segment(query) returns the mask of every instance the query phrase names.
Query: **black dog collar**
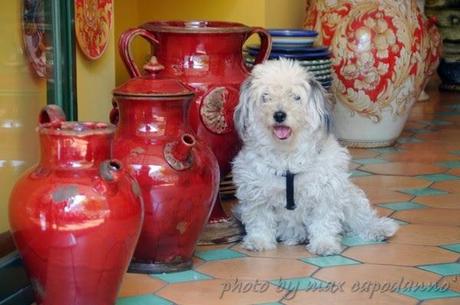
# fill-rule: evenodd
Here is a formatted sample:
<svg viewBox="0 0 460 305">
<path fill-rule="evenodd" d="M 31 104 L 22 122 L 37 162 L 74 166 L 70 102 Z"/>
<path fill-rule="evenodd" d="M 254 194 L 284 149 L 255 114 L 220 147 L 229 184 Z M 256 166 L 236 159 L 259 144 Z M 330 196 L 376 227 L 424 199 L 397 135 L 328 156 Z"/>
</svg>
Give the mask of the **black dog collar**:
<svg viewBox="0 0 460 305">
<path fill-rule="evenodd" d="M 283 175 L 286 179 L 286 200 L 287 204 L 286 205 L 286 209 L 291 210 L 295 210 L 296 206 L 294 198 L 294 182 L 295 174 L 290 172 L 289 170 Z"/>
</svg>

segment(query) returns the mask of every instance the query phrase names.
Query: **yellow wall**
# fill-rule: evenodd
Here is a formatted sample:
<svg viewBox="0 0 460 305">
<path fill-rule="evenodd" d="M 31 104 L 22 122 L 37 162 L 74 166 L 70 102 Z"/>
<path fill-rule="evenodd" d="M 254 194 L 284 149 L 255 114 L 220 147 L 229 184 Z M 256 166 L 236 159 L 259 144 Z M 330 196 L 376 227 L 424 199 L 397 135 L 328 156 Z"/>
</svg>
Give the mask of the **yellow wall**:
<svg viewBox="0 0 460 305">
<path fill-rule="evenodd" d="M 3 1 L 0 13 L 0 40 L 1 44 L 0 51 L 0 232 L 6 231 L 8 227 L 8 200 L 10 191 L 15 182 L 22 172 L 36 162 L 38 158 L 38 140 L 35 130 L 38 112 L 46 103 L 46 82 L 34 76 L 23 53 L 21 21 L 21 5 L 22 1 L 18 0 Z"/>
<path fill-rule="evenodd" d="M 268 28 L 302 28 L 305 16 L 305 0 L 267 0 L 267 5 L 266 9 L 265 22 L 264 26 Z"/>
<path fill-rule="evenodd" d="M 109 44 L 102 57 L 96 60 L 88 60 L 77 45 L 76 59 L 77 85 L 78 113 L 78 119 L 81 121 L 108 121 L 108 114 L 112 106 L 111 105 L 112 96 L 111 91 L 115 85 L 115 53 L 114 26 L 112 26 L 109 42 Z"/>
</svg>

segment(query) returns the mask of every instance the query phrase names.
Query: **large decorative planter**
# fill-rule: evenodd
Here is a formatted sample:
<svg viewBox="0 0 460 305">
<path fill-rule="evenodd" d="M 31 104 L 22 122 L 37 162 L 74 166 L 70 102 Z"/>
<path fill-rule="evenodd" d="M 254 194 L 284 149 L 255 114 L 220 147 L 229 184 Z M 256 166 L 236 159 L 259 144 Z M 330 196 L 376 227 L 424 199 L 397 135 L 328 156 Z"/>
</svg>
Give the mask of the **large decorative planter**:
<svg viewBox="0 0 460 305">
<path fill-rule="evenodd" d="M 111 119 L 118 122 L 113 147 L 113 155 L 122 161 L 139 183 L 144 201 L 145 211 L 143 228 L 129 270 L 133 272 L 146 273 L 155 273 L 170 272 L 188 269 L 192 267 L 192 256 L 199 236 L 208 219 L 218 192 L 219 174 L 217 161 L 209 147 L 197 139 L 187 120 L 187 109 L 194 95 L 190 89 L 178 81 L 169 79 L 156 79 L 152 72 L 158 72 L 162 67 L 158 65 L 152 65 L 149 70 L 152 74 L 132 79 L 114 90 L 114 101 L 118 107 L 111 114 Z"/>
<path fill-rule="evenodd" d="M 438 73 L 442 82 L 440 88 L 444 90 L 456 91 L 460 91 L 460 9 L 460 0 L 428 0 L 426 3 L 426 14 L 432 18 L 436 18 L 440 30 L 443 43 L 443 51 L 441 63 L 438 69 Z"/>
<path fill-rule="evenodd" d="M 42 110 L 40 118 L 41 123 L 38 129 L 41 147 L 41 158 L 39 164 L 27 171 L 18 181 L 11 192 L 9 211 L 10 223 L 14 239 L 32 283 L 37 305 L 114 305 L 122 278 L 134 250 L 141 228 L 143 210 L 139 187 L 133 178 L 128 175 L 118 161 L 109 159 L 114 128 L 104 123 L 94 123 L 64 122 L 60 111 L 51 105 Z"/>
<path fill-rule="evenodd" d="M 196 96 L 190 108 L 188 116 L 191 126 L 199 138 L 205 141 L 212 149 L 219 163 L 221 177 L 225 176 L 231 169 L 230 163 L 240 148 L 240 143 L 233 124 L 233 115 L 234 109 L 238 102 L 240 85 L 249 73 L 244 63 L 242 49 L 244 42 L 253 34 L 258 34 L 261 39 L 261 52 L 256 60 L 256 64 L 268 58 L 271 48 L 271 39 L 269 35 L 264 29 L 249 27 L 238 23 L 222 22 L 194 21 L 186 22 L 172 21 L 170 22 L 150 22 L 143 25 L 139 28 L 129 30 L 122 34 L 119 43 L 120 54 L 131 76 L 136 77 L 140 75 L 139 69 L 135 66 L 130 53 L 130 45 L 133 38 L 139 35 L 148 40 L 153 46 L 155 57 L 164 69 L 158 73 L 157 78 L 171 78 L 178 79 L 192 87 Z M 224 228 L 231 225 L 219 202 L 216 202 L 210 221 L 215 224 L 222 223 Z"/>
<path fill-rule="evenodd" d="M 334 109 L 335 133 L 344 144 L 354 147 L 376 147 L 392 145 L 400 134 L 407 119 L 410 110 L 426 83 L 426 74 L 431 64 L 428 60 L 429 38 L 425 29 L 424 20 L 417 7 L 416 1 L 370 0 L 332 0 L 309 1 L 305 27 L 315 29 L 320 33 L 318 43 L 330 46 L 333 56 L 333 84 L 332 89 L 336 102 Z"/>
</svg>

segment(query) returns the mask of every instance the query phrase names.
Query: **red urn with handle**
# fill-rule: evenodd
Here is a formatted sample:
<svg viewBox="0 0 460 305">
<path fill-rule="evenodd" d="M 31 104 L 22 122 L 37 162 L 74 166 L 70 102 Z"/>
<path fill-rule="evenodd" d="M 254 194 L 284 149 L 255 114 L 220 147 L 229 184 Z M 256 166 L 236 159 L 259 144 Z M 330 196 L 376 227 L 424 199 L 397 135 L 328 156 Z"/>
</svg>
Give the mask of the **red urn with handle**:
<svg viewBox="0 0 460 305">
<path fill-rule="evenodd" d="M 259 34 L 261 41 L 261 52 L 256 60 L 256 64 L 267 59 L 271 49 L 271 37 L 264 29 L 249 27 L 242 24 L 229 22 L 193 21 L 188 22 L 178 21 L 167 22 L 150 22 L 143 25 L 139 28 L 128 30 L 122 34 L 119 43 L 119 48 L 122 59 L 132 77 L 140 77 L 140 72 L 133 61 L 130 50 L 130 45 L 134 37 L 141 36 L 152 44 L 155 56 L 159 63 L 163 65 L 164 69 L 158 73 L 157 78 L 171 78 L 178 79 L 192 87 L 196 97 L 191 105 L 188 116 L 192 128 L 200 139 L 204 140 L 211 148 L 217 158 L 219 164 L 221 178 L 229 173 L 231 168 L 230 163 L 240 148 L 240 142 L 233 124 L 233 117 L 234 109 L 238 103 L 240 85 L 249 73 L 244 63 L 242 55 L 242 47 L 246 40 L 253 34 Z M 215 223 L 229 221 L 218 200 L 214 207 L 210 222 Z"/>
<path fill-rule="evenodd" d="M 113 151 L 115 157 L 121 160 L 129 169 L 140 185 L 145 205 L 144 225 L 129 270 L 133 272 L 148 273 L 170 272 L 188 269 L 192 266 L 192 258 L 196 243 L 201 232 L 208 219 L 218 191 L 219 174 L 217 160 L 208 146 L 198 140 L 188 123 L 187 110 L 194 95 L 189 88 L 176 80 L 168 79 L 156 79 L 154 74 L 163 69 L 161 65 L 153 63 L 145 68 L 150 72 L 146 76 L 132 79 L 114 90 L 114 102 L 117 107 L 111 114 L 111 120 L 118 123 L 118 127 L 115 135 Z"/>
<path fill-rule="evenodd" d="M 65 122 L 62 110 L 54 106 L 48 106 L 40 113 L 40 124 L 38 128 L 41 150 L 41 158 L 38 164 L 29 170 L 18 180 L 11 193 L 9 209 L 10 224 L 14 239 L 25 266 L 33 287 L 37 305 L 114 305 L 120 284 L 134 250 L 141 228 L 143 213 L 143 206 L 139 187 L 135 180 L 126 172 L 118 161 L 110 159 L 111 145 L 114 129 L 111 125 L 91 122 Z"/>
</svg>

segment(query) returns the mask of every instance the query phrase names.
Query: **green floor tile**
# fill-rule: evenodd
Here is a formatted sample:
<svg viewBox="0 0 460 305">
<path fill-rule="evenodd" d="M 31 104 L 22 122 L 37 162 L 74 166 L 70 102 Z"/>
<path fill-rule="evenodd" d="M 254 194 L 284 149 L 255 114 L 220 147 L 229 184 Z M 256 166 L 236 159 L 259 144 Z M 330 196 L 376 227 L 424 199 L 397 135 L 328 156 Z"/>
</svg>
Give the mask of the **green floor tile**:
<svg viewBox="0 0 460 305">
<path fill-rule="evenodd" d="M 142 296 L 126 297 L 120 298 L 116 301 L 116 305 L 171 305 L 175 304 L 163 298 L 153 295 L 140 295 Z"/>
<path fill-rule="evenodd" d="M 285 290 L 292 291 L 313 291 L 322 288 L 327 287 L 328 283 L 316 279 L 311 277 L 305 277 L 303 278 L 296 278 L 288 279 L 272 280 L 271 282 L 272 284 L 281 288 Z"/>
<path fill-rule="evenodd" d="M 344 236 L 346 237 L 342 238 L 342 244 L 348 246 L 358 246 L 365 245 L 378 244 L 385 243 L 382 241 L 367 241 L 363 240 L 357 236 Z"/>
<path fill-rule="evenodd" d="M 398 291 L 401 294 L 411 297 L 415 298 L 421 301 L 425 300 L 438 299 L 451 298 L 456 297 L 460 297 L 460 293 L 453 291 L 441 286 L 440 287 L 434 286 L 428 286 L 422 287 L 424 286 L 409 288 L 402 289 Z"/>
<path fill-rule="evenodd" d="M 439 163 L 440 166 L 448 168 L 460 168 L 460 161 L 445 161 L 447 162 L 443 162 Z"/>
<path fill-rule="evenodd" d="M 321 267 L 330 267 L 334 266 L 347 265 L 360 264 L 360 262 L 354 260 L 340 255 L 332 255 L 334 256 L 314 257 L 301 259 L 303 262 Z"/>
<path fill-rule="evenodd" d="M 356 177 L 371 176 L 372 174 L 362 171 L 358 170 L 353 170 L 350 176 L 351 177 Z"/>
<path fill-rule="evenodd" d="M 444 181 L 455 180 L 460 179 L 460 177 L 458 176 L 447 174 L 429 174 L 431 175 L 426 175 L 416 176 L 419 178 L 434 182 L 439 182 Z"/>
<path fill-rule="evenodd" d="M 459 275 L 460 275 L 460 263 L 446 263 L 444 264 L 434 264 L 430 265 L 418 266 L 418 268 L 428 271 L 430 271 L 444 276 Z"/>
<path fill-rule="evenodd" d="M 204 280 L 212 279 L 213 278 L 209 276 L 192 270 L 188 270 L 190 271 L 177 272 L 173 273 L 166 273 L 160 274 L 150 275 L 151 277 L 156 278 L 169 283 L 178 283 L 191 281 Z"/>
<path fill-rule="evenodd" d="M 405 210 L 418 209 L 425 208 L 427 207 L 423 205 L 415 202 L 396 202 L 394 203 L 387 203 L 381 204 L 378 206 L 385 208 L 394 210 L 399 211 Z"/>
<path fill-rule="evenodd" d="M 204 260 L 209 261 L 232 259 L 239 258 L 247 256 L 246 255 L 236 251 L 229 249 L 215 249 L 217 250 L 199 251 L 194 255 Z"/>
<path fill-rule="evenodd" d="M 435 189 L 429 187 L 427 188 L 421 188 L 411 189 L 401 190 L 400 192 L 406 193 L 415 196 L 427 196 L 444 195 L 449 193 L 447 192 Z"/>
<path fill-rule="evenodd" d="M 460 243 L 456 243 L 458 244 L 453 244 L 441 245 L 442 248 L 452 251 L 460 253 Z"/>
<path fill-rule="evenodd" d="M 367 159 L 354 159 L 353 162 L 360 164 L 377 164 L 386 163 L 388 162 L 382 159 L 374 158 L 369 158 Z"/>
</svg>

